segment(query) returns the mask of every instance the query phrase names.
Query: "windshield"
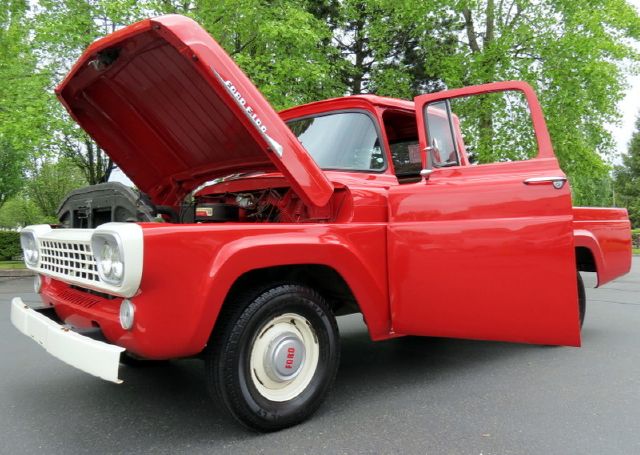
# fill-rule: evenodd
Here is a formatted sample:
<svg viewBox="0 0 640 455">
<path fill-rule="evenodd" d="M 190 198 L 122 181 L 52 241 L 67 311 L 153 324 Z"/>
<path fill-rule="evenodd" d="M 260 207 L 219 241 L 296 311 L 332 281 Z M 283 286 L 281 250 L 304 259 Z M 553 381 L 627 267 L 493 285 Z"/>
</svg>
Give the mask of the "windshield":
<svg viewBox="0 0 640 455">
<path fill-rule="evenodd" d="M 319 116 L 290 121 L 287 124 L 321 169 L 357 170 L 364 171 L 380 171 L 386 168 L 384 155 L 381 144 L 374 122 L 367 114 L 354 112 L 346 112 Z"/>
</svg>

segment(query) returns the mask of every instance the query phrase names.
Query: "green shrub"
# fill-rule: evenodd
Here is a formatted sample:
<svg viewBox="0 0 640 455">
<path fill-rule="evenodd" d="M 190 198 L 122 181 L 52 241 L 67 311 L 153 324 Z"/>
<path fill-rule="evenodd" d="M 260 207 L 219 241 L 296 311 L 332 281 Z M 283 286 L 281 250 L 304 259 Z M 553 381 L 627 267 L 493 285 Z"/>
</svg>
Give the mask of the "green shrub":
<svg viewBox="0 0 640 455">
<path fill-rule="evenodd" d="M 20 233 L 13 231 L 0 231 L 0 261 L 4 261 L 11 260 L 16 257 L 20 257 L 22 254 L 20 243 Z"/>
</svg>

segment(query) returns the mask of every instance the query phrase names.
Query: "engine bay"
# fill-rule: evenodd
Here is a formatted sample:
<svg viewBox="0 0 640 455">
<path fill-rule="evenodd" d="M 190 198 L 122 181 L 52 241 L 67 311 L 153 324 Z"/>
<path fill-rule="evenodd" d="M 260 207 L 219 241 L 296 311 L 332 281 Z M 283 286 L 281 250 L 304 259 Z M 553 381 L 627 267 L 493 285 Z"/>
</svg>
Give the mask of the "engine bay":
<svg viewBox="0 0 640 455">
<path fill-rule="evenodd" d="M 260 222 L 283 223 L 313 222 L 328 221 L 332 218 L 332 208 L 330 204 L 322 208 L 310 210 L 298 196 L 290 188 L 269 188 L 265 189 L 243 192 L 227 192 L 220 194 L 210 194 L 197 197 L 193 205 L 189 209 L 190 214 L 192 211 L 193 221 L 182 218 L 180 222 Z"/>
<path fill-rule="evenodd" d="M 180 206 L 169 206 L 155 205 L 147 195 L 118 183 L 100 184 L 76 190 L 68 195 L 57 210 L 61 228 L 94 228 L 106 222 L 165 222 L 178 224 L 236 222 L 251 223 L 282 223 L 333 222 L 351 215 L 351 207 L 348 189 L 344 187 L 336 188 L 335 192 L 328 204 L 320 208 L 308 205 L 280 178 L 233 179 L 220 182 L 207 186 L 192 194 Z"/>
</svg>

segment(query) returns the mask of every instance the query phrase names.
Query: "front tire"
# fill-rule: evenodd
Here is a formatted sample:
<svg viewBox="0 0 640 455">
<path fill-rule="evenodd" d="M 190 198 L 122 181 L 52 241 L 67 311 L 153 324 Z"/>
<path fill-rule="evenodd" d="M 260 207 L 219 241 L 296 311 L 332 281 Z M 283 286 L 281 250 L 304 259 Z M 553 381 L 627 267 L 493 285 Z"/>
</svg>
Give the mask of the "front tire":
<svg viewBox="0 0 640 455">
<path fill-rule="evenodd" d="M 211 393 L 223 401 L 230 413 L 245 426 L 258 431 L 274 431 L 300 423 L 314 413 L 321 404 L 334 381 L 339 361 L 339 337 L 336 321 L 325 300 L 315 291 L 307 287 L 294 284 L 284 284 L 256 293 L 249 293 L 233 302 L 221 314 L 213 334 L 206 357 L 207 384 Z"/>
</svg>

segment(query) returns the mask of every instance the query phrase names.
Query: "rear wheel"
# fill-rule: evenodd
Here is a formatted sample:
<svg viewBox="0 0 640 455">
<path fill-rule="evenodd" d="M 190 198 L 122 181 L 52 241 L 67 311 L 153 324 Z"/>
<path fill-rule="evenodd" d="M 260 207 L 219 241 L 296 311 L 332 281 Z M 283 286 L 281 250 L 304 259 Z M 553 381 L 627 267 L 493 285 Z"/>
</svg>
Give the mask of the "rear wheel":
<svg viewBox="0 0 640 455">
<path fill-rule="evenodd" d="M 206 357 L 207 382 L 211 392 L 222 400 L 232 415 L 243 424 L 250 428 L 261 431 L 274 431 L 300 423 L 316 411 L 324 399 L 335 378 L 339 360 L 339 339 L 337 326 L 334 316 L 323 298 L 310 288 L 293 284 L 285 284 L 257 293 L 250 293 L 234 302 L 220 317 L 220 323 L 216 325 Z"/>
<path fill-rule="evenodd" d="M 585 316 L 586 310 L 586 302 L 585 289 L 583 281 L 581 276 L 579 272 L 577 274 L 578 303 L 579 309 L 579 315 L 580 327 L 582 328 Z"/>
</svg>

